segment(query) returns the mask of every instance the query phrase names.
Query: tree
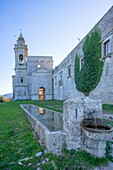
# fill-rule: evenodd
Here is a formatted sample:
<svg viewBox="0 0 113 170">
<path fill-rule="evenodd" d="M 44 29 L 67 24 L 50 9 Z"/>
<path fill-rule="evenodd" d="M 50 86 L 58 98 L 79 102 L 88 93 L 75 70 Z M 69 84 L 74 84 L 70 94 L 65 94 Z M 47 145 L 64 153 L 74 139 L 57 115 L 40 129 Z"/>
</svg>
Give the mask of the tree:
<svg viewBox="0 0 113 170">
<path fill-rule="evenodd" d="M 93 31 L 90 36 L 87 36 L 85 42 L 83 46 L 84 62 L 84 64 L 80 71 L 80 65 L 79 67 L 80 62 L 80 58 L 77 54 L 75 60 L 75 65 L 74 76 L 77 90 L 82 92 L 86 95 L 89 95 L 90 92 L 95 89 L 95 88 L 98 84 L 100 80 L 102 74 L 103 66 L 103 62 L 100 60 L 101 56 L 101 45 L 100 41 L 101 39 L 100 32 L 98 31 Z"/>
</svg>

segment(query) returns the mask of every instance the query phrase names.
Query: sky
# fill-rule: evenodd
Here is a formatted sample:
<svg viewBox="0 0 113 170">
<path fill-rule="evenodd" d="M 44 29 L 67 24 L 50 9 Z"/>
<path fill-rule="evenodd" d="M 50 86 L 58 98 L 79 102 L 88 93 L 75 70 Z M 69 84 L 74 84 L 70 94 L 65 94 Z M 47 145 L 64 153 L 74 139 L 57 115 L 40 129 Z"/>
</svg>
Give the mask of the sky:
<svg viewBox="0 0 113 170">
<path fill-rule="evenodd" d="M 0 32 L 0 91 L 0 95 L 6 94 L 8 93 L 12 93 L 12 77 L 15 73 L 14 69 L 15 65 L 14 45 L 16 41 L 20 34 L 21 30 L 27 45 L 28 45 L 28 49 L 29 55 L 42 56 L 53 56 L 53 61 L 54 67 L 61 63 L 61 62 L 75 47 L 79 42 L 78 37 L 81 41 L 86 35 L 111 7 L 113 4 L 113 0 L 0 0 L 0 25 L 1 23 Z"/>
</svg>

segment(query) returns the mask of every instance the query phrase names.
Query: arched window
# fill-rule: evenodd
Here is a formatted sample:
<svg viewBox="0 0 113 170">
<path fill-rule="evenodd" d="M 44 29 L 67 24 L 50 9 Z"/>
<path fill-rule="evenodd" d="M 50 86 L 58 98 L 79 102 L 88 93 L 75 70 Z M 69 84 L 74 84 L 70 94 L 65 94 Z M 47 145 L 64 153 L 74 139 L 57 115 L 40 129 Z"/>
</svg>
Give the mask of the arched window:
<svg viewBox="0 0 113 170">
<path fill-rule="evenodd" d="M 20 79 L 21 83 L 23 83 L 23 78 Z"/>
<path fill-rule="evenodd" d="M 39 98 L 39 100 L 44 100 L 45 98 L 45 88 L 41 87 L 40 87 L 38 92 Z"/>
<path fill-rule="evenodd" d="M 20 54 L 19 57 L 19 62 L 22 63 L 23 61 L 23 54 Z"/>
</svg>

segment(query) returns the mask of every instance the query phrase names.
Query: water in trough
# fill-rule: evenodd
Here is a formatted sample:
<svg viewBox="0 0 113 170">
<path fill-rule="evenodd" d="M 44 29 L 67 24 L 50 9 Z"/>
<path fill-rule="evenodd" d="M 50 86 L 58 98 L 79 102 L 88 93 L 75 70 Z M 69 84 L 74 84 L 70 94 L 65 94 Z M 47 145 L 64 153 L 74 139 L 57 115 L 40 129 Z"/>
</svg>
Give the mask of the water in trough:
<svg viewBox="0 0 113 170">
<path fill-rule="evenodd" d="M 32 105 L 27 104 L 29 105 L 22 105 L 24 108 L 26 110 L 36 119 L 44 126 L 50 131 L 58 131 L 63 129 L 63 114 L 58 112 L 53 111 L 36 106 Z"/>
</svg>

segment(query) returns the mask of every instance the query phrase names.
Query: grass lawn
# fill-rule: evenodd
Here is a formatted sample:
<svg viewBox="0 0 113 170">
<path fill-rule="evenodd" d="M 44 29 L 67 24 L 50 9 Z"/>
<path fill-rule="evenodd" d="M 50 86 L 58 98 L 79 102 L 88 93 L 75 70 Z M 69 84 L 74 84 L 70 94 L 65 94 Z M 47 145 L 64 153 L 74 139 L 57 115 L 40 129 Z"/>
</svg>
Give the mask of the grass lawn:
<svg viewBox="0 0 113 170">
<path fill-rule="evenodd" d="M 20 107 L 20 104 L 25 104 L 29 103 L 61 112 L 63 112 L 63 101 L 56 101 L 50 100 L 48 101 L 13 101 L 6 103 L 0 103 L 0 170 L 2 169 L 7 170 L 36 170 L 40 164 L 40 169 L 45 170 L 53 170 L 57 167 L 58 170 L 69 170 L 73 170 L 78 167 L 85 167 L 81 169 L 83 169 L 90 170 L 92 167 L 107 163 L 108 160 L 106 158 L 100 159 L 95 158 L 91 156 L 87 153 L 79 151 L 69 151 L 65 150 L 63 153 L 63 156 L 57 156 L 50 153 L 46 153 L 44 152 L 44 148 L 39 144 L 37 140 L 34 136 L 32 132 L 32 129 L 29 122 L 26 117 L 23 111 Z M 39 152 L 42 152 L 42 155 L 39 157 L 34 156 Z M 21 165 L 18 161 L 25 158 L 29 158 L 31 159 L 19 161 L 23 163 Z M 43 164 L 44 160 L 48 160 L 47 162 Z"/>
<path fill-rule="evenodd" d="M 109 112 L 113 114 L 113 105 L 109 104 L 103 104 L 103 108 L 104 110 Z"/>
</svg>

